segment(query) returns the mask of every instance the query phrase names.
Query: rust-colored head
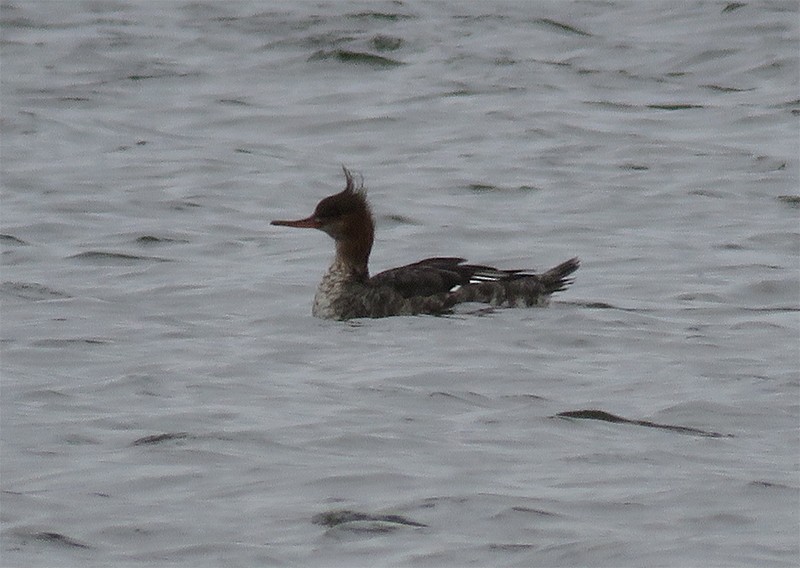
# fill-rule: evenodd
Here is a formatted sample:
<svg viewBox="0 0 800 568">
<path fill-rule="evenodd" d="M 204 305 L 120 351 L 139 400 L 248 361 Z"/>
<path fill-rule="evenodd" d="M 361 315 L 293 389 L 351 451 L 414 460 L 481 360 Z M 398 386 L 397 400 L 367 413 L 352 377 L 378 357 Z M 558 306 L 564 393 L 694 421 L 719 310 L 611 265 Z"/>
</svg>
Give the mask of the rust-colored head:
<svg viewBox="0 0 800 568">
<path fill-rule="evenodd" d="M 346 183 L 345 189 L 339 193 L 324 198 L 317 205 L 312 215 L 307 218 L 296 220 L 273 220 L 271 225 L 318 229 L 326 233 L 337 241 L 337 250 L 347 255 L 369 256 L 374 236 L 374 223 L 364 187 L 362 182 L 357 185 L 351 173 L 343 166 Z"/>
</svg>

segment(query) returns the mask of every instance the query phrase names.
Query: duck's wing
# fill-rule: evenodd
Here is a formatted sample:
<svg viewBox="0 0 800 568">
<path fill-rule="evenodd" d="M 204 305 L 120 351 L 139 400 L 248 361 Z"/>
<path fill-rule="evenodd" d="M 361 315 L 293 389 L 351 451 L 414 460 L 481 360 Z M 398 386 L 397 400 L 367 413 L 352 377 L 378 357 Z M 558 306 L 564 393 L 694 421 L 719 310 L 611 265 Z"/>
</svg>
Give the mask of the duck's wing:
<svg viewBox="0 0 800 568">
<path fill-rule="evenodd" d="M 517 270 L 499 270 L 493 267 L 478 265 L 464 264 L 465 259 L 454 257 L 437 257 L 423 260 L 415 263 L 384 271 L 373 276 L 369 282 L 373 286 L 390 288 L 405 298 L 430 296 L 450 292 L 457 288 L 471 283 L 488 282 L 494 282 L 515 279 L 525 275 L 523 271 Z"/>
</svg>

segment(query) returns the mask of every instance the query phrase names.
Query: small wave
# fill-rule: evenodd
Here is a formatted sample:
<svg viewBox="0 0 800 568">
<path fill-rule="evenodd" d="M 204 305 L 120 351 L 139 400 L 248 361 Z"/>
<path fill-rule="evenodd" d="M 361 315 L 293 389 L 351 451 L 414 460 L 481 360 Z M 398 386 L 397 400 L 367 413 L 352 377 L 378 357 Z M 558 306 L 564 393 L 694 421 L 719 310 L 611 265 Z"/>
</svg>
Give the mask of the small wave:
<svg viewBox="0 0 800 568">
<path fill-rule="evenodd" d="M 731 435 L 708 431 L 690 427 L 657 423 L 643 420 L 639 420 L 629 419 L 600 410 L 590 409 L 585 410 L 567 411 L 556 414 L 556 417 L 565 418 L 596 420 L 614 423 L 637 425 L 652 428 L 662 429 L 687 434 L 692 434 L 707 437 L 734 437 Z"/>
<path fill-rule="evenodd" d="M 151 262 L 167 262 L 170 260 L 164 258 L 123 253 L 103 251 L 87 251 L 68 257 L 73 259 L 90 261 L 100 263 L 112 263 L 127 264 L 133 262 L 138 262 L 142 261 Z"/>
<path fill-rule="evenodd" d="M 388 51 L 394 51 L 400 48 L 404 43 L 402 39 L 398 37 L 382 35 L 375 35 L 370 40 L 370 45 L 377 51 L 383 52 Z"/>
<path fill-rule="evenodd" d="M 717 92 L 730 93 L 748 92 L 756 90 L 753 88 L 740 88 L 710 84 L 701 85 L 701 87 Z"/>
<path fill-rule="evenodd" d="M 600 301 L 578 301 L 558 300 L 558 304 L 575 306 L 590 309 L 616 310 L 633 313 L 647 313 L 653 311 L 649 309 L 635 308 L 627 308 Z"/>
<path fill-rule="evenodd" d="M 589 33 L 570 25 L 547 18 L 541 18 L 536 20 L 536 23 L 567 33 L 588 37 L 593 35 Z"/>
<path fill-rule="evenodd" d="M 522 185 L 515 187 L 502 187 L 491 184 L 479 183 L 472 183 L 467 186 L 467 189 L 473 192 L 479 193 L 492 192 L 500 192 L 517 191 L 524 192 L 537 191 L 541 189 L 531 185 Z"/>
<path fill-rule="evenodd" d="M 778 195 L 777 199 L 793 208 L 800 208 L 800 195 Z"/>
<path fill-rule="evenodd" d="M 45 339 L 36 341 L 32 344 L 38 347 L 53 347 L 58 348 L 73 345 L 105 345 L 110 343 L 109 341 L 95 338 L 54 338 L 50 339 Z"/>
<path fill-rule="evenodd" d="M 182 440 L 189 438 L 190 434 L 186 432 L 174 432 L 172 433 L 166 433 L 151 435 L 136 439 L 130 444 L 133 446 L 145 446 L 161 444 L 169 441 Z"/>
<path fill-rule="evenodd" d="M 312 523 L 332 528 L 344 525 L 350 530 L 361 532 L 387 532 L 404 526 L 415 527 L 427 527 L 427 525 L 409 519 L 401 515 L 393 514 L 386 515 L 365 513 L 351 510 L 331 510 L 312 516 Z"/>
<path fill-rule="evenodd" d="M 174 243 L 188 243 L 189 241 L 185 239 L 180 239 L 165 237 L 160 237 L 152 235 L 143 235 L 135 239 L 135 243 L 142 245 L 152 245 Z"/>
<path fill-rule="evenodd" d="M 350 15 L 349 17 L 355 19 L 365 19 L 389 21 L 397 21 L 413 19 L 415 18 L 415 16 L 406 14 L 383 12 L 378 12 L 371 11 L 367 12 L 362 12 Z"/>
<path fill-rule="evenodd" d="M 680 110 L 685 110 L 705 108 L 704 105 L 693 104 L 687 103 L 675 103 L 673 104 L 649 104 L 645 106 L 648 108 L 658 110 L 665 110 L 669 111 Z"/>
<path fill-rule="evenodd" d="M 747 5 L 744 3 L 736 2 L 732 2 L 728 4 L 722 9 L 721 13 L 729 13 L 734 11 Z"/>
<path fill-rule="evenodd" d="M 43 300 L 70 298 L 68 294 L 38 283 L 22 282 L 13 282 L 7 281 L 0 284 L 0 292 L 21 298 L 38 301 Z"/>
<path fill-rule="evenodd" d="M 355 51 L 343 49 L 335 49 L 333 50 L 320 50 L 311 55 L 308 60 L 311 61 L 334 59 L 344 63 L 360 64 L 367 65 L 378 68 L 386 68 L 399 66 L 405 63 L 390 58 L 365 52 Z"/>
<path fill-rule="evenodd" d="M 28 245 L 29 243 L 12 235 L 8 234 L 0 234 L 0 242 L 8 244 L 21 245 Z"/>
<path fill-rule="evenodd" d="M 91 549 L 92 547 L 73 538 L 58 532 L 50 531 L 42 531 L 25 534 L 18 534 L 24 540 L 32 540 L 51 544 L 67 548 L 87 549 Z"/>
</svg>

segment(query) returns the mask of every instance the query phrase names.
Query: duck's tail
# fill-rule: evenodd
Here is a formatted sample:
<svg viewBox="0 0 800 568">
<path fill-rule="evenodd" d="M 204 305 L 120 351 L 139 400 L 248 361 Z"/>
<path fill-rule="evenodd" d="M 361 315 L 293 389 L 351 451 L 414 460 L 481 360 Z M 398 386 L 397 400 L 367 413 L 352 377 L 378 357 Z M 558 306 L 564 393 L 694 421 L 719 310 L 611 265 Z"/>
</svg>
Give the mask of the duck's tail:
<svg viewBox="0 0 800 568">
<path fill-rule="evenodd" d="M 539 275 L 539 279 L 545 288 L 546 294 L 550 294 L 564 290 L 575 281 L 568 277 L 579 268 L 580 262 L 578 258 L 574 257 Z"/>
</svg>

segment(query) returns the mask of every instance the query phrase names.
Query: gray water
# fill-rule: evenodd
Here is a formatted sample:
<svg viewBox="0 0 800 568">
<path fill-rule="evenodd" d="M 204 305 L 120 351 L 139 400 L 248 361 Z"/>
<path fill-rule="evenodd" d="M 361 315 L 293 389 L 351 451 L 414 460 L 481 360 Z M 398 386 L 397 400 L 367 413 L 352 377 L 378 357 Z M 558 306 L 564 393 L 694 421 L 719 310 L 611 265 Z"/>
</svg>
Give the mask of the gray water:
<svg viewBox="0 0 800 568">
<path fill-rule="evenodd" d="M 2 82 L 2 348 L 0 562 L 4 566 L 795 566 L 800 560 L 800 261 L 799 116 L 800 3 L 794 2 L 176 2 L 3 0 L 0 75 Z M 583 260 L 575 284 L 545 309 L 481 311 L 469 306 L 451 316 L 327 322 L 309 315 L 314 290 L 333 253 L 324 234 L 268 226 L 269 219 L 306 217 L 320 198 L 343 188 L 342 164 L 363 175 L 378 222 L 373 272 L 431 256 L 459 256 L 505 268 L 545 269 L 576 254 Z"/>
</svg>

